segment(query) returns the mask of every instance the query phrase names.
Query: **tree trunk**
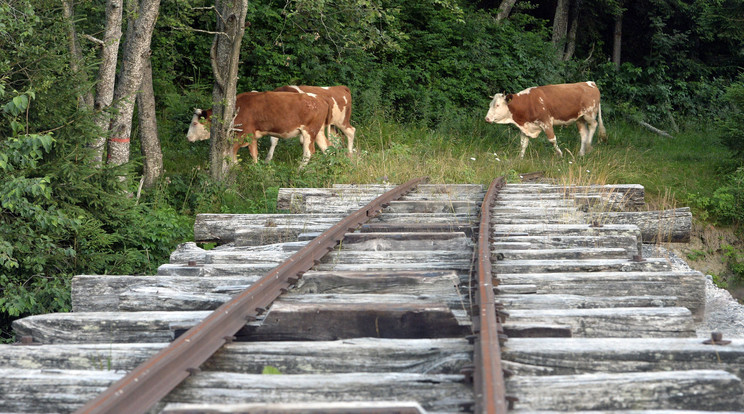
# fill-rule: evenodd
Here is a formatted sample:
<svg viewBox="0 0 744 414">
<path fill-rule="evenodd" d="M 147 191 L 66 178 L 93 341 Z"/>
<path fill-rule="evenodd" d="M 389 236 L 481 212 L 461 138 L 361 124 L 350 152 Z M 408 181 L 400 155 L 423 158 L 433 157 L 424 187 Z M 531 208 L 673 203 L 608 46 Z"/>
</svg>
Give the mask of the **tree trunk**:
<svg viewBox="0 0 744 414">
<path fill-rule="evenodd" d="M 63 12 L 64 18 L 68 26 L 68 37 L 70 56 L 70 69 L 74 74 L 79 75 L 81 65 L 83 65 L 83 57 L 78 40 L 78 38 L 74 23 L 74 9 L 73 0 L 63 0 Z M 91 110 L 94 104 L 94 98 L 91 90 L 86 91 L 78 96 L 79 107 Z"/>
<path fill-rule="evenodd" d="M 622 26 L 623 14 L 621 11 L 615 18 L 614 32 L 613 41 L 613 50 L 612 61 L 614 64 L 616 69 L 619 69 L 621 62 L 621 54 L 622 32 Z"/>
<path fill-rule="evenodd" d="M 130 139 L 135 100 L 135 95 L 142 82 L 143 71 L 145 63 L 149 59 L 151 36 L 158 15 L 160 0 L 142 0 L 136 13 L 137 17 L 132 23 L 131 19 L 127 32 L 127 38 L 123 53 L 122 69 L 117 82 L 114 98 L 114 117 L 111 122 L 108 150 L 108 164 L 119 165 L 129 162 Z"/>
<path fill-rule="evenodd" d="M 146 59 L 145 64 L 141 87 L 141 90 L 137 97 L 137 104 L 139 120 L 139 133 L 141 144 L 141 151 L 144 158 L 143 170 L 144 182 L 145 187 L 151 187 L 155 183 L 162 173 L 163 167 L 163 161 L 161 148 L 157 131 L 157 124 L 155 112 L 155 100 L 152 81 L 152 76 L 151 59 Z"/>
<path fill-rule="evenodd" d="M 496 17 L 496 21 L 499 22 L 505 19 L 509 16 L 510 12 L 517 0 L 503 0 L 498 8 L 498 12 Z"/>
<path fill-rule="evenodd" d="M 95 121 L 103 135 L 90 144 L 94 151 L 93 162 L 99 166 L 102 162 L 106 138 L 105 134 L 109 128 L 109 116 L 105 111 L 113 101 L 119 45 L 122 34 L 121 29 L 122 22 L 123 4 L 122 0 L 108 0 L 106 8 L 106 24 L 102 43 L 101 62 L 97 79 L 94 107 L 97 112 Z"/>
<path fill-rule="evenodd" d="M 557 3 L 553 25 L 552 42 L 556 49 L 559 57 L 562 58 L 564 54 L 565 44 L 568 28 L 569 7 L 570 5 L 569 0 L 558 0 Z"/>
<path fill-rule="evenodd" d="M 237 90 L 237 77 L 240 47 L 245 28 L 244 24 L 247 11 L 247 0 L 216 0 L 215 5 L 217 13 L 217 28 L 211 51 L 211 57 L 215 80 L 213 91 L 213 108 L 211 128 L 211 150 L 210 155 L 211 175 L 214 180 L 223 180 L 229 168 L 233 123 Z"/>
<path fill-rule="evenodd" d="M 574 0 L 570 8 L 570 28 L 569 28 L 565 51 L 563 58 L 564 61 L 568 61 L 572 58 L 575 51 L 577 31 L 578 29 L 579 12 L 581 7 L 581 0 Z"/>
</svg>

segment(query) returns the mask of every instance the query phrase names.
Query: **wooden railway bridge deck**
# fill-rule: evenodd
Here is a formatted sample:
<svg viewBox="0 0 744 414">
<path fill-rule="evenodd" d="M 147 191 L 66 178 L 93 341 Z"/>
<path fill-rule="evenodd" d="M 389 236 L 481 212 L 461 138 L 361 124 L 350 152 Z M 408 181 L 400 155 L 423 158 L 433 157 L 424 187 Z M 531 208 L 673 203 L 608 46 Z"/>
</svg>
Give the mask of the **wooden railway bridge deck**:
<svg viewBox="0 0 744 414">
<path fill-rule="evenodd" d="M 712 341 L 697 337 L 696 326 L 705 313 L 705 285 L 702 273 L 674 267 L 666 257 L 643 257 L 640 243 L 662 240 L 683 241 L 689 233 L 690 211 L 644 212 L 643 187 L 635 185 L 561 187 L 547 184 L 506 184 L 490 210 L 492 217 L 489 241 L 498 313 L 502 323 L 501 359 L 512 412 L 744 411 L 744 337 Z M 473 338 L 475 240 L 484 186 L 421 184 L 398 201 L 390 202 L 380 215 L 348 234 L 277 300 L 257 313 L 208 361 L 188 371 L 188 378 L 148 411 L 169 413 L 432 412 L 437 413 L 470 412 L 476 409 L 473 382 Z M 277 207 L 290 213 L 245 215 L 206 214 L 197 216 L 195 240 L 218 242 L 217 247 L 206 251 L 193 242 L 180 246 L 154 276 L 79 275 L 73 281 L 73 312 L 26 317 L 13 323 L 17 338 L 29 344 L 0 345 L 0 413 L 74 412 L 220 307 L 347 215 L 392 187 L 376 185 L 337 185 L 328 189 L 280 189 Z"/>
</svg>

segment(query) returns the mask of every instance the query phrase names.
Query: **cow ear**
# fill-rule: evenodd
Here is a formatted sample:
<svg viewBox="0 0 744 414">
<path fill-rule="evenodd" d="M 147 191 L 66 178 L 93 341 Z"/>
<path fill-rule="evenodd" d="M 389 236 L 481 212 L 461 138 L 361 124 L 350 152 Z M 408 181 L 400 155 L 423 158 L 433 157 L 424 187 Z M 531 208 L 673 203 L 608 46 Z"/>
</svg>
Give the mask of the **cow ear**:
<svg viewBox="0 0 744 414">
<path fill-rule="evenodd" d="M 505 101 L 509 104 L 512 99 L 514 95 L 512 94 L 508 94 L 507 96 L 506 94 Z"/>
<path fill-rule="evenodd" d="M 194 114 L 198 116 L 201 116 L 202 114 L 202 110 L 198 108 L 194 108 Z"/>
</svg>

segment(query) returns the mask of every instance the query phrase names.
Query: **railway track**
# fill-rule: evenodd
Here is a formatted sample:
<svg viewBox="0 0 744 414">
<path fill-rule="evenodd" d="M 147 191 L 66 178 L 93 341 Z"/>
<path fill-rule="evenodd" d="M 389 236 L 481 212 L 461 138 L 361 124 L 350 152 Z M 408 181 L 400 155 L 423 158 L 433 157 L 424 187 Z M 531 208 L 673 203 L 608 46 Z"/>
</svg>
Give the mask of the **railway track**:
<svg viewBox="0 0 744 414">
<path fill-rule="evenodd" d="M 200 215 L 195 226 L 196 241 L 216 241 L 220 246 L 207 251 L 190 242 L 180 247 L 154 276 L 77 276 L 73 283 L 73 313 L 27 317 L 14 323 L 17 336 L 30 344 L 0 346 L 0 412 L 262 412 L 492 412 L 519 411 L 616 411 L 633 410 L 744 411 L 744 338 L 699 338 L 695 326 L 705 313 L 704 275 L 672 265 L 667 257 L 643 257 L 640 241 L 655 238 L 654 231 L 624 222 L 620 212 L 643 204 L 643 189 L 636 185 L 570 187 L 495 182 L 487 190 L 479 185 L 436 185 L 410 182 L 384 197 L 389 186 L 338 186 L 328 189 L 281 189 L 278 204 L 293 214 L 255 215 Z M 655 236 L 673 238 L 683 216 L 674 211 L 671 217 L 656 216 Z M 342 224 L 336 224 L 363 205 L 368 208 Z M 499 193 L 494 202 L 484 201 L 484 196 Z"/>
</svg>

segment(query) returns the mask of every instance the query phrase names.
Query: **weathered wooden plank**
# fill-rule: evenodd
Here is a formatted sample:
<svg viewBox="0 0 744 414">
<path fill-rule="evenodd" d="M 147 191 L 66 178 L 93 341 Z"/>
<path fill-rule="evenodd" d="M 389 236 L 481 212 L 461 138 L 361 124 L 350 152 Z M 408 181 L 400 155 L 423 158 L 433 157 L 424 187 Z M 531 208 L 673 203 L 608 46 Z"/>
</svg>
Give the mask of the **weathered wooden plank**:
<svg viewBox="0 0 744 414">
<path fill-rule="evenodd" d="M 511 224 L 542 224 L 598 223 L 603 225 L 612 224 L 626 224 L 638 226 L 642 237 L 643 242 L 649 243 L 660 242 L 689 242 L 692 223 L 692 215 L 689 208 L 684 208 L 656 211 L 617 212 L 601 211 L 596 212 L 566 211 L 554 211 L 544 208 L 535 208 L 531 209 L 523 209 L 518 212 L 507 212 L 493 213 L 492 222 L 500 225 Z"/>
<path fill-rule="evenodd" d="M 299 403 L 307 401 L 325 402 L 338 401 L 387 401 L 391 400 L 418 401 L 428 410 L 457 411 L 459 402 L 471 398 L 472 388 L 462 381 L 462 375 L 395 373 L 361 373 L 310 375 L 275 375 L 245 374 L 226 372 L 202 372 L 190 377 L 166 397 L 164 403 L 241 403 L 248 401 L 259 403 Z M 72 412 L 97 395 L 114 382 L 123 376 L 124 372 L 67 370 L 16 370 L 0 369 L 0 404 L 6 412 Z"/>
<path fill-rule="evenodd" d="M 614 247 L 581 247 L 577 248 L 545 249 L 492 249 L 492 260 L 575 260 L 598 259 L 629 259 L 633 257 L 626 248 Z"/>
<path fill-rule="evenodd" d="M 79 275 L 72 279 L 72 300 L 73 312 L 129 311 L 174 310 L 201 310 L 214 309 L 258 280 L 259 276 L 214 277 L 210 278 L 198 277 L 164 276 L 117 276 Z"/>
<path fill-rule="evenodd" d="M 418 402 L 400 401 L 360 401 L 358 402 L 334 402 L 320 403 L 316 402 L 260 404 L 167 404 L 160 414 L 189 414 L 202 413 L 219 414 L 223 413 L 244 414 L 306 414 L 313 413 L 336 414 L 352 413 L 365 414 L 387 413 L 396 414 L 427 414 Z"/>
<path fill-rule="evenodd" d="M 419 184 L 413 192 L 407 194 L 407 196 L 422 195 L 457 195 L 461 196 L 468 195 L 477 195 L 484 192 L 483 186 L 479 184 Z M 370 189 L 378 189 L 384 192 L 396 187 L 394 185 L 364 184 L 333 184 L 332 188 L 345 190 L 348 189 L 357 189 L 361 188 Z"/>
<path fill-rule="evenodd" d="M 383 302 L 353 303 L 294 303 L 286 301 L 277 301 L 272 306 L 268 313 L 260 323 L 250 324 L 236 335 L 239 340 L 263 341 L 274 340 L 332 340 L 359 337 L 402 338 L 436 338 L 466 335 L 470 330 L 470 325 L 462 322 L 449 307 L 440 302 L 419 301 L 414 303 L 406 302 L 389 303 Z"/>
<path fill-rule="evenodd" d="M 398 373 L 350 374 L 302 375 L 257 375 L 203 372 L 188 379 L 165 398 L 167 402 L 237 403 L 248 401 L 260 403 L 299 403 L 307 401 L 323 402 L 338 401 L 387 401 L 391 400 L 404 401 L 418 401 L 427 411 L 458 412 L 459 402 L 472 400 L 472 386 L 463 382 L 463 375 L 433 375 Z"/>
<path fill-rule="evenodd" d="M 383 193 L 393 188 L 389 186 L 352 186 L 328 188 L 280 188 L 277 197 L 277 208 L 281 210 L 287 210 L 294 213 L 313 212 L 324 212 L 335 211 L 342 212 L 349 211 L 350 206 L 361 207 Z M 441 186 L 420 186 L 415 191 L 402 197 L 401 201 L 428 200 L 456 200 L 466 198 L 474 200 L 479 200 L 483 191 L 482 186 L 457 186 L 449 185 L 445 187 Z"/>
<path fill-rule="evenodd" d="M 51 369 L 37 370 L 15 369 L 0 369 L 0 406 L 4 412 L 13 413 L 70 413 L 82 407 L 87 401 L 92 399 L 102 392 L 110 385 L 122 377 L 126 373 L 103 370 L 65 370 Z"/>
<path fill-rule="evenodd" d="M 384 294 L 388 293 L 429 295 L 444 292 L 458 292 L 459 279 L 457 273 L 452 271 L 431 271 L 391 272 L 376 272 L 372 271 L 352 272 L 325 271 L 309 271 L 303 275 L 298 284 L 291 292 L 300 294 L 309 293 L 371 293 Z"/>
<path fill-rule="evenodd" d="M 222 243 L 228 243 L 235 240 L 235 230 L 249 227 L 254 229 L 260 237 L 264 230 L 267 235 L 267 243 L 257 243 L 264 244 L 276 243 L 278 241 L 268 241 L 272 237 L 281 236 L 281 230 L 286 231 L 286 237 L 283 241 L 295 241 L 291 236 L 296 237 L 300 230 L 305 231 L 309 229 L 320 229 L 324 230 L 331 227 L 341 219 L 342 215 L 314 214 L 197 214 L 194 226 L 194 241 L 199 242 L 205 242 L 212 241 Z"/>
<path fill-rule="evenodd" d="M 593 226 L 587 223 L 582 224 L 568 223 L 570 224 L 549 223 L 503 224 L 492 221 L 492 231 L 495 237 L 503 237 L 511 235 L 546 236 L 569 236 L 573 235 L 588 236 L 623 235 L 635 236 L 640 237 L 640 231 L 637 226 L 625 224 L 609 224 L 598 227 Z"/>
<path fill-rule="evenodd" d="M 352 338 L 336 341 L 241 342 L 230 344 L 203 365 L 204 370 L 251 373 L 261 373 L 265 366 L 270 365 L 275 367 L 284 374 L 375 372 L 391 372 L 433 374 L 457 374 L 462 367 L 472 362 L 472 346 L 466 339 L 458 338 L 397 339 L 367 337 L 365 338 Z"/>
<path fill-rule="evenodd" d="M 210 250 L 201 249 L 192 242 L 180 244 L 177 248 L 170 256 L 170 264 L 183 264 L 194 263 L 199 264 L 208 263 L 207 257 L 212 254 L 222 254 L 228 252 L 237 252 L 251 258 L 247 263 L 276 263 L 277 260 L 282 261 L 306 245 L 307 241 L 295 242 L 279 243 L 256 246 L 219 246 Z"/>
<path fill-rule="evenodd" d="M 556 249 L 567 248 L 590 247 L 618 247 L 625 248 L 630 254 L 635 255 L 640 254 L 637 237 L 634 235 L 614 235 L 592 236 L 551 236 L 546 235 L 542 236 L 523 236 L 497 237 L 493 238 L 491 245 L 493 250 L 504 249 L 514 250 L 519 249 L 543 249 L 552 248 Z"/>
<path fill-rule="evenodd" d="M 453 200 L 409 200 L 391 201 L 384 211 L 386 213 L 438 213 L 461 214 L 478 214 L 480 205 L 474 201 L 468 200 Z"/>
<path fill-rule="evenodd" d="M 370 223 L 362 225 L 359 230 L 361 233 L 368 232 L 464 232 L 469 238 L 473 233 L 473 229 L 478 227 L 475 222 L 465 221 L 463 222 L 437 223 Z"/>
<path fill-rule="evenodd" d="M 14 321 L 12 325 L 17 337 L 28 336 L 33 337 L 34 341 L 46 344 L 57 343 L 115 343 L 138 342 L 170 342 L 173 338 L 172 325 L 194 325 L 207 316 L 211 311 L 185 311 L 181 312 L 99 312 L 59 313 L 30 316 Z"/>
<path fill-rule="evenodd" d="M 472 363 L 472 346 L 466 339 L 454 338 L 401 339 L 370 338 L 351 338 L 340 341 L 236 342 L 228 344 L 199 368 L 205 371 L 218 371 L 260 374 L 266 366 L 276 367 L 282 374 L 291 374 L 371 372 L 395 372 L 441 374 L 455 374 L 464 366 Z M 0 345 L 0 367 L 7 369 L 48 369 L 129 371 L 165 347 L 166 343 L 125 344 L 107 343 L 103 344 L 58 344 L 38 346 L 24 346 Z"/>
<path fill-rule="evenodd" d="M 662 272 L 671 270 L 671 266 L 667 260 L 662 258 L 649 258 L 642 261 L 636 261 L 625 259 L 597 259 L 575 260 L 566 259 L 564 260 L 501 260 L 493 263 L 493 270 L 497 273 L 539 273 L 562 272 L 587 272 L 591 273 L 596 272 Z"/>
<path fill-rule="evenodd" d="M 670 308 L 607 308 L 585 309 L 549 309 L 527 310 L 508 310 L 509 317 L 506 321 L 505 327 L 511 323 L 523 323 L 569 325 L 572 329 L 572 337 L 619 337 L 623 338 L 644 337 L 690 337 L 695 335 L 692 316 L 688 308 L 676 307 Z"/>
<path fill-rule="evenodd" d="M 277 263 L 260 263 L 238 264 L 197 264 L 190 266 L 186 264 L 179 264 L 166 264 L 159 266 L 157 274 L 161 276 L 203 277 L 238 277 L 242 276 L 259 277 L 269 272 L 277 266 Z"/>
<path fill-rule="evenodd" d="M 57 344 L 35 345 L 0 345 L 0 369 L 77 370 L 110 371 L 129 371 L 165 347 L 168 343 L 134 343 L 120 344 L 106 343 L 104 344 Z M 0 382 L 5 380 L 0 376 Z"/>
<path fill-rule="evenodd" d="M 341 219 L 340 215 L 333 223 L 321 224 L 292 222 L 288 224 L 285 222 L 272 227 L 267 227 L 262 224 L 258 225 L 245 225 L 235 229 L 232 235 L 222 234 L 223 242 L 230 241 L 237 246 L 250 246 L 273 243 L 296 241 L 300 234 L 311 232 L 323 232 Z M 452 214 L 444 213 L 389 213 L 372 219 L 371 222 L 386 223 L 454 223 L 474 221 L 475 215 L 456 213 Z"/>
<path fill-rule="evenodd" d="M 668 210 L 635 212 L 631 213 L 615 212 L 588 213 L 588 222 L 597 221 L 603 224 L 607 223 L 616 224 L 630 224 L 638 226 L 641 232 L 643 241 L 647 243 L 668 242 L 685 243 L 690 241 L 690 237 L 692 225 L 692 214 L 689 207 Z"/>
<path fill-rule="evenodd" d="M 356 267 L 358 271 L 386 265 L 417 264 L 423 269 L 442 268 L 461 269 L 465 266 L 469 266 L 472 253 L 470 249 L 454 250 L 390 251 L 389 250 L 379 251 L 333 250 L 321 259 L 320 263 L 316 269 L 321 270 L 327 270 L 334 265 Z M 245 262 L 253 262 L 254 256 L 251 252 L 246 253 L 236 249 L 229 250 L 210 251 L 206 253 L 205 259 L 208 264 L 229 264 Z M 277 254 L 274 258 L 269 254 L 262 254 L 261 260 L 280 262 L 282 257 L 288 258 L 289 254 Z"/>
<path fill-rule="evenodd" d="M 464 232 L 441 232 L 433 233 L 411 232 L 396 233 L 390 232 L 385 232 L 375 233 L 368 232 L 364 233 L 347 233 L 341 243 L 341 248 L 347 250 L 397 250 L 401 251 L 408 250 L 461 250 L 467 248 L 472 248 L 473 242 Z"/>
<path fill-rule="evenodd" d="M 678 298 L 677 306 L 689 308 L 696 320 L 702 320 L 705 309 L 705 278 L 699 271 L 684 272 L 667 271 L 663 272 L 612 272 L 578 273 L 571 272 L 511 274 L 503 273 L 497 275 L 503 285 L 524 285 L 531 288 L 535 285 L 538 294 L 571 294 L 602 297 L 614 295 L 621 296 L 672 296 Z"/>
<path fill-rule="evenodd" d="M 361 305 L 370 303 L 374 304 L 373 309 L 377 309 L 383 305 L 396 306 L 401 303 L 429 303 L 444 304 L 453 309 L 461 321 L 469 324 L 469 318 L 466 314 L 466 304 L 459 291 L 450 285 L 446 290 L 424 294 L 416 292 L 404 294 L 400 293 L 388 293 L 384 294 L 372 293 L 317 293 L 291 294 L 292 290 L 273 303 L 310 304 L 344 304 L 357 303 Z"/>
<path fill-rule="evenodd" d="M 734 338 L 731 344 L 723 346 L 704 345 L 701 338 L 510 338 L 502 348 L 502 359 L 516 375 L 572 375 L 599 372 L 615 373 L 641 371 L 659 371 L 713 369 L 725 370 L 744 379 L 744 338 Z"/>
<path fill-rule="evenodd" d="M 174 276 L 117 276 L 81 275 L 73 278 L 72 286 L 73 312 L 213 310 L 257 281 L 259 276 L 196 277 Z M 365 272 L 346 273 L 342 272 L 309 272 L 304 275 L 297 288 L 290 290 L 289 294 L 300 293 L 354 294 L 385 293 L 404 294 L 431 297 L 438 295 L 449 304 L 459 300 L 458 275 L 451 271 L 429 272 L 420 271 L 401 274 Z"/>
<path fill-rule="evenodd" d="M 498 302 L 503 303 L 507 310 L 520 309 L 580 309 L 603 308 L 632 307 L 671 307 L 678 306 L 679 301 L 677 297 L 671 296 L 616 296 L 604 297 L 586 296 L 570 294 L 500 294 L 496 298 Z"/>
<path fill-rule="evenodd" d="M 217 242 L 222 244 L 233 242 L 237 245 L 257 245 L 296 241 L 298 234 L 308 232 L 324 231 L 332 226 L 342 219 L 345 214 L 331 213 L 319 214 L 198 214 L 195 219 L 194 230 L 194 238 L 196 242 Z M 446 223 L 473 220 L 477 212 L 477 208 L 472 211 L 448 213 L 389 213 L 375 218 L 372 222 L 409 223 L 432 222 Z"/>
<path fill-rule="evenodd" d="M 601 185 L 575 186 L 543 184 L 507 184 L 500 192 L 500 196 L 505 197 L 512 194 L 539 194 L 543 195 L 553 193 L 558 193 L 562 195 L 575 197 L 588 194 L 601 194 L 608 204 L 615 204 L 619 210 L 631 210 L 635 208 L 642 208 L 645 204 L 644 197 L 645 191 L 643 186 L 635 184 Z"/>
<path fill-rule="evenodd" d="M 625 409 L 646 410 L 650 409 L 681 410 L 738 411 L 744 405 L 741 380 L 732 374 L 718 370 L 692 370 L 686 371 L 625 373 L 539 376 L 514 376 L 506 381 L 507 393 L 519 398 L 518 406 L 519 410 L 546 410 L 565 411 L 588 410 L 620 410 Z"/>
</svg>

